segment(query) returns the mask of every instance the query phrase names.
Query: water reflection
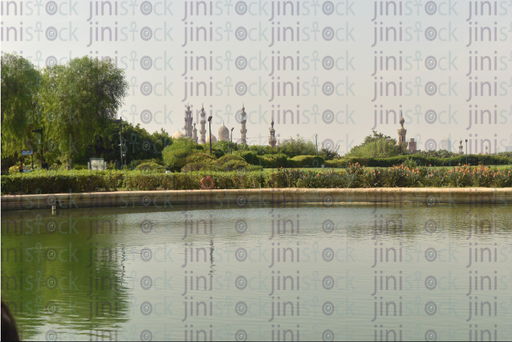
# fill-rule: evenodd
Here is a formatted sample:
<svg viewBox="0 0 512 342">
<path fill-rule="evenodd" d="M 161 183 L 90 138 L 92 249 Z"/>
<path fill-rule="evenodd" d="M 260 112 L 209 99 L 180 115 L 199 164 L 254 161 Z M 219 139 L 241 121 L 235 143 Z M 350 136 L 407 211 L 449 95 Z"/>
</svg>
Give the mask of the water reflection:
<svg viewBox="0 0 512 342">
<path fill-rule="evenodd" d="M 195 210 L 179 209 L 164 211 L 136 208 L 128 210 L 101 209 L 60 211 L 55 217 L 48 211 L 7 212 L 2 214 L 2 296 L 17 318 L 25 339 L 105 339 L 109 340 L 162 339 L 214 340 L 240 338 L 271 340 L 291 339 L 316 340 L 333 336 L 337 339 L 417 339 L 430 338 L 464 340 L 496 333 L 498 339 L 512 339 L 506 316 L 512 309 L 511 234 L 511 215 L 507 208 L 471 208 L 459 205 L 455 208 L 378 208 L 360 205 L 349 208 L 310 208 Z"/>
</svg>

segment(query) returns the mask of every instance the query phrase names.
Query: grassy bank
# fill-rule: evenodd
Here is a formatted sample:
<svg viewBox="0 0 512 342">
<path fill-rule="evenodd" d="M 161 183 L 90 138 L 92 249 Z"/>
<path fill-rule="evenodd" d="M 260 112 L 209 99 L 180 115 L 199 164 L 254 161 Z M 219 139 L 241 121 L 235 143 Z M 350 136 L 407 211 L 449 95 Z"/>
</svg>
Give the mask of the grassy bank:
<svg viewBox="0 0 512 342">
<path fill-rule="evenodd" d="M 368 168 L 357 164 L 350 165 L 345 169 L 276 169 L 249 172 L 243 171 L 220 172 L 214 171 L 201 171 L 185 173 L 168 173 L 141 171 L 41 171 L 1 176 L 1 194 L 34 194 L 130 190 L 182 190 L 201 189 L 201 180 L 207 176 L 212 177 L 215 183 L 214 189 L 288 188 L 364 188 L 397 187 L 489 187 L 497 188 L 512 187 L 512 169 L 508 167 L 472 167 L 468 166 L 446 167 L 408 167 L 403 165 L 385 168 Z"/>
</svg>

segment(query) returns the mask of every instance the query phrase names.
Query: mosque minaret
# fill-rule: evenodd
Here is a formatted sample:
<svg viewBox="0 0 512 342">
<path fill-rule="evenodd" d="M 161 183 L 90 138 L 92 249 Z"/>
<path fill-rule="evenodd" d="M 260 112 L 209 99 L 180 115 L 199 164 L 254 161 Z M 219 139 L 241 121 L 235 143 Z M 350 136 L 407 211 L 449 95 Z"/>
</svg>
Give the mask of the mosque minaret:
<svg viewBox="0 0 512 342">
<path fill-rule="evenodd" d="M 196 144 L 198 140 L 197 133 L 196 123 L 193 124 L 193 129 L 192 140 L 196 142 Z"/>
<path fill-rule="evenodd" d="M 273 118 L 272 117 L 271 125 L 269 141 L 269 145 L 273 148 L 275 148 L 277 140 L 276 139 L 275 135 L 274 122 Z"/>
<path fill-rule="evenodd" d="M 187 109 L 185 115 L 185 137 L 192 138 L 192 131 L 193 127 L 192 126 L 192 122 L 193 118 L 192 117 L 192 113 L 190 109 L 190 105 L 187 105 Z"/>
<path fill-rule="evenodd" d="M 240 129 L 241 135 L 241 143 L 246 144 L 247 144 L 247 139 L 246 135 L 247 131 L 246 126 L 246 117 L 245 108 L 243 105 L 241 115 L 241 131 Z"/>
<path fill-rule="evenodd" d="M 204 105 L 201 109 L 201 111 L 200 115 L 201 119 L 200 121 L 201 127 L 200 131 L 201 137 L 199 143 L 203 144 L 206 143 L 206 127 L 205 129 L 206 121 L 206 115 L 204 109 Z"/>
</svg>

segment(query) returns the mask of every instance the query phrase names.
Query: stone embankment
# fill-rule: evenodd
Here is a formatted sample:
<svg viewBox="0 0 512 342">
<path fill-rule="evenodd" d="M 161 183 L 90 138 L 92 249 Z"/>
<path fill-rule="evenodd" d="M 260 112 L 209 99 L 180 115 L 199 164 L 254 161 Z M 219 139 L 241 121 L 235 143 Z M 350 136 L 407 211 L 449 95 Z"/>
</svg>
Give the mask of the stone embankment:
<svg viewBox="0 0 512 342">
<path fill-rule="evenodd" d="M 294 188 L 274 189 L 189 190 L 127 191 L 82 193 L 69 193 L 34 195 L 11 195 L 1 196 L 2 211 L 43 209 L 96 208 L 100 207 L 123 208 L 146 207 L 162 209 L 169 209 L 179 205 L 191 209 L 262 208 L 326 207 L 346 207 L 362 204 L 370 204 L 380 207 L 393 207 L 402 208 L 426 206 L 447 207 L 463 204 L 477 205 L 483 207 L 504 207 L 512 204 L 512 188 L 394 188 L 342 189 L 298 189 Z"/>
</svg>

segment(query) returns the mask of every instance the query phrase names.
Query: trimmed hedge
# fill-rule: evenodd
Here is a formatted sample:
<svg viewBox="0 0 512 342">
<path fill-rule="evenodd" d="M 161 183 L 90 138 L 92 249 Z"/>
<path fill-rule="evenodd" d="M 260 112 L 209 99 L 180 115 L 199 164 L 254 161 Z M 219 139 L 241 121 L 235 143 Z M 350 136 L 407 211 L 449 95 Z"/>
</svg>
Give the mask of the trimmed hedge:
<svg viewBox="0 0 512 342">
<path fill-rule="evenodd" d="M 325 162 L 325 161 L 322 157 L 309 155 L 300 155 L 292 158 L 293 163 L 294 161 L 295 167 L 312 168 L 318 168 L 322 166 Z"/>
<path fill-rule="evenodd" d="M 296 166 L 295 162 L 286 155 L 284 154 L 274 154 L 276 155 L 272 155 L 258 156 L 259 161 L 261 166 L 268 168 L 292 167 Z"/>
<path fill-rule="evenodd" d="M 241 152 L 240 155 L 248 164 L 256 165 L 260 165 L 260 163 L 257 154 L 253 152 L 249 151 L 243 151 L 245 152 Z"/>
<path fill-rule="evenodd" d="M 403 155 L 395 157 L 379 159 L 369 158 L 344 158 L 345 166 L 350 163 L 358 163 L 363 166 L 378 167 L 388 167 L 402 164 L 405 161 L 410 158 L 415 161 L 418 166 L 457 166 L 466 164 L 466 155 L 461 155 L 457 157 L 449 158 L 442 158 L 426 157 L 419 155 L 412 154 L 410 155 Z M 492 155 L 468 155 L 467 163 L 471 165 L 511 165 L 512 160 L 508 158 Z"/>
<path fill-rule="evenodd" d="M 103 188 L 107 191 L 115 191 L 116 189 L 124 187 L 125 172 L 121 171 L 78 171 L 72 170 L 70 171 L 39 171 L 21 174 L 10 175 L 1 177 L 2 194 L 12 194 L 20 192 L 24 194 L 82 192 L 92 192 L 97 191 L 97 188 Z"/>
<path fill-rule="evenodd" d="M 262 169 L 260 166 L 252 165 L 247 163 L 241 156 L 229 154 L 222 157 L 216 160 L 212 158 L 213 159 L 203 158 L 199 159 L 200 161 L 189 163 L 180 170 L 185 173 L 203 170 L 206 171 L 254 171 Z"/>
<path fill-rule="evenodd" d="M 180 190 L 200 189 L 201 178 L 211 176 L 215 182 L 215 189 L 280 188 L 362 188 L 385 187 L 512 187 L 512 168 L 491 169 L 482 166 L 478 167 L 433 168 L 427 167 L 410 168 L 404 165 L 373 170 L 357 164 L 350 164 L 346 170 L 325 172 L 314 170 L 282 169 L 274 172 L 262 171 L 241 171 L 221 172 L 204 170 L 186 173 L 165 173 L 133 171 L 76 171 L 50 172 L 42 171 L 4 176 L 1 178 L 2 194 L 15 194 L 20 192 L 24 194 L 82 192 L 97 191 L 97 188 L 104 188 L 107 192 L 122 188 L 129 190 L 155 190 L 159 189 Z M 239 161 L 233 158 L 229 163 Z"/>
<path fill-rule="evenodd" d="M 135 170 L 140 171 L 153 171 L 162 173 L 165 172 L 165 168 L 162 166 L 156 163 L 152 162 L 147 162 L 149 163 L 143 163 L 136 166 Z"/>
</svg>

